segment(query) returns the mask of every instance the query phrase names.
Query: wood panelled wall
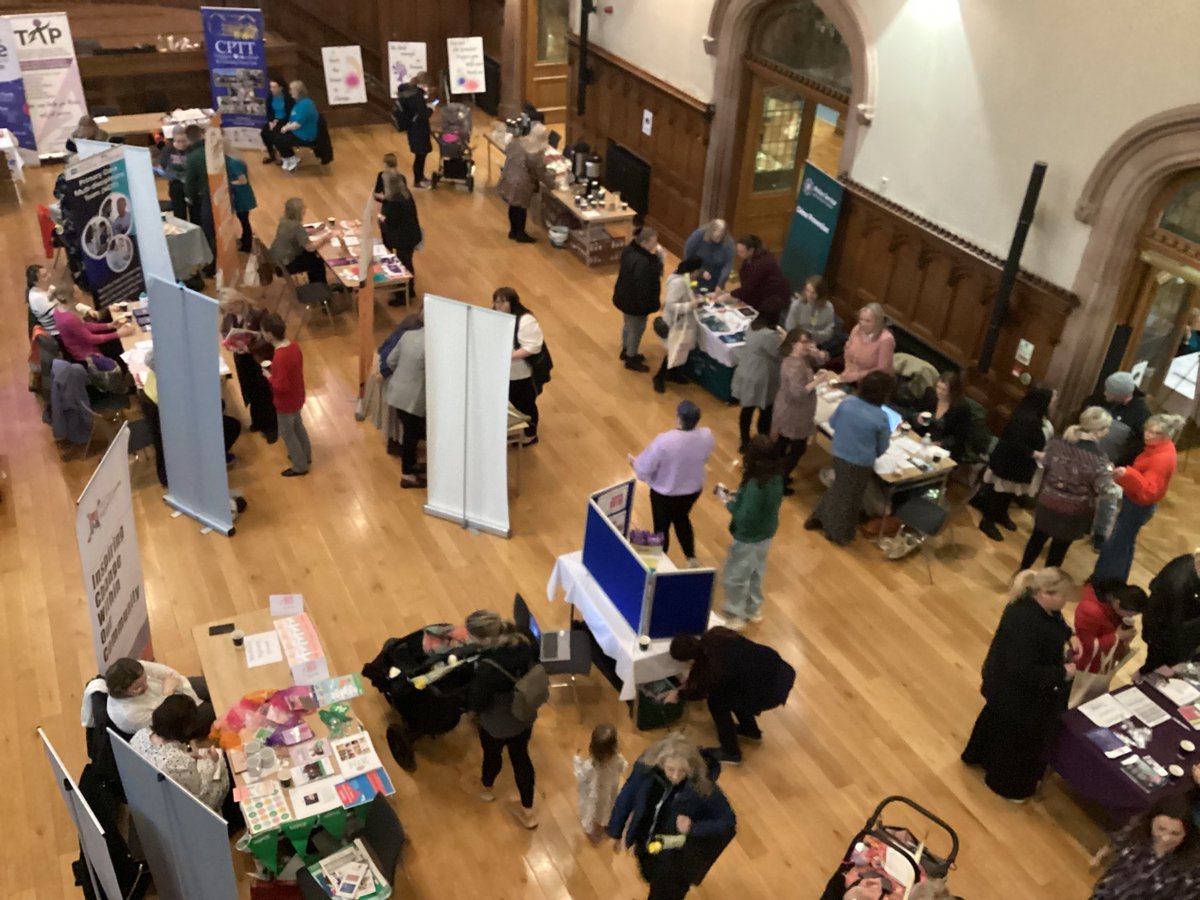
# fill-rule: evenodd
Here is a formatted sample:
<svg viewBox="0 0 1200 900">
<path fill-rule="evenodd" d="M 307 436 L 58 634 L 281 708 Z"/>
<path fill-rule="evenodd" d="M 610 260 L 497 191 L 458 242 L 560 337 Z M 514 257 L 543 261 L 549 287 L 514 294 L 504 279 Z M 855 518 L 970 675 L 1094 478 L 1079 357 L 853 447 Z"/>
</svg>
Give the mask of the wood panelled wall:
<svg viewBox="0 0 1200 900">
<path fill-rule="evenodd" d="M 482 37 L 486 55 L 496 60 L 501 60 L 504 50 L 503 38 L 504 30 L 505 0 L 469 0 L 469 30 L 471 34 Z"/>
<path fill-rule="evenodd" d="M 878 301 L 896 324 L 961 366 L 971 395 L 988 407 L 992 429 L 999 429 L 1027 388 L 1012 374 L 1018 341 L 1024 337 L 1035 345 L 1028 371 L 1035 383 L 1044 376 L 1067 317 L 1079 302 L 1073 294 L 1023 272 L 1015 285 L 988 376 L 979 376 L 975 371 L 1001 275 L 1002 261 L 931 225 L 913 214 L 852 183 L 848 184 L 828 271 L 839 314 L 852 324 L 858 307 Z"/>
<path fill-rule="evenodd" d="M 679 254 L 688 235 L 698 226 L 705 165 L 711 124 L 710 108 L 642 70 L 593 45 L 589 49 L 589 67 L 592 73 L 585 114 L 581 119 L 576 112 L 579 59 L 578 37 L 570 36 L 570 94 L 568 99 L 567 140 L 572 143 L 584 140 L 603 156 L 610 138 L 651 165 L 651 175 L 647 223 L 658 230 L 662 244 Z M 650 110 L 654 116 L 651 136 L 642 134 L 643 110 Z"/>
</svg>

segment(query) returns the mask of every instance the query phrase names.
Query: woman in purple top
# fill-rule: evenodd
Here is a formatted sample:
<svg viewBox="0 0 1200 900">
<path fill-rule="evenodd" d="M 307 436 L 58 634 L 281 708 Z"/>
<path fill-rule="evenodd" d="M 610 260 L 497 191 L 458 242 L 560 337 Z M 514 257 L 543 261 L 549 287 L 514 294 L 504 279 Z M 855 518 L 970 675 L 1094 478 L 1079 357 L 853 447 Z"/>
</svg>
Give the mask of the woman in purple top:
<svg viewBox="0 0 1200 900">
<path fill-rule="evenodd" d="M 65 350 L 76 362 L 85 363 L 90 359 L 96 361 L 100 369 L 109 370 L 114 367 L 106 360 L 100 363 L 106 356 L 115 362 L 119 361 L 120 351 L 120 338 L 132 333 L 132 328 L 125 326 L 116 329 L 112 324 L 84 320 L 69 306 L 70 292 L 56 298 L 53 314 L 59 337 Z"/>
<path fill-rule="evenodd" d="M 658 434 L 639 456 L 629 458 L 638 479 L 649 484 L 654 531 L 664 534 L 663 553 L 669 548 L 669 528 L 673 525 L 689 567 L 697 566 L 693 531 L 689 516 L 691 509 L 703 490 L 706 464 L 716 444 L 710 428 L 696 428 L 700 418 L 700 408 L 685 399 L 677 407 L 678 428 Z"/>
</svg>

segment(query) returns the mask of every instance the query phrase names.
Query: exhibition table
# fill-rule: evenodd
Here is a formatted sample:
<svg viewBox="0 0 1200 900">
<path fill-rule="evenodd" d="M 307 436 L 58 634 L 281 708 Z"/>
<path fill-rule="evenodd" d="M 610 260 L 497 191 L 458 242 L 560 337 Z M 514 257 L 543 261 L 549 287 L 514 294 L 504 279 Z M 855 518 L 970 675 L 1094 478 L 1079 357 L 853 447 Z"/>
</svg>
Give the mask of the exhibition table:
<svg viewBox="0 0 1200 900">
<path fill-rule="evenodd" d="M 690 378 L 715 396 L 727 402 L 733 402 L 732 378 L 745 342 L 745 334 L 757 314 L 751 307 L 741 304 L 729 306 L 721 304 L 703 303 L 694 311 L 697 321 L 697 344 L 688 357 L 685 371 Z"/>
<path fill-rule="evenodd" d="M 203 231 L 199 225 L 178 218 L 168 213 L 163 213 L 163 227 L 173 272 L 177 280 L 186 280 L 213 262 L 213 254 Z"/>
<path fill-rule="evenodd" d="M 336 222 L 337 236 L 320 247 L 319 254 L 337 279 L 348 290 L 355 293 L 361 285 L 361 274 L 359 270 L 359 258 L 362 230 L 362 221 L 356 219 Z M 385 247 L 377 234 L 373 241 L 373 254 L 372 277 L 376 293 L 400 292 L 406 304 L 411 300 L 412 276 L 398 258 Z M 305 229 L 311 236 L 330 226 L 319 223 L 305 223 Z"/>
<path fill-rule="evenodd" d="M 568 227 L 567 247 L 589 267 L 618 263 L 625 247 L 632 236 L 632 223 L 637 214 L 627 203 L 616 209 L 582 209 L 575 206 L 576 192 L 571 189 L 543 190 L 542 213 L 544 225 L 548 228 L 555 225 Z"/>
</svg>

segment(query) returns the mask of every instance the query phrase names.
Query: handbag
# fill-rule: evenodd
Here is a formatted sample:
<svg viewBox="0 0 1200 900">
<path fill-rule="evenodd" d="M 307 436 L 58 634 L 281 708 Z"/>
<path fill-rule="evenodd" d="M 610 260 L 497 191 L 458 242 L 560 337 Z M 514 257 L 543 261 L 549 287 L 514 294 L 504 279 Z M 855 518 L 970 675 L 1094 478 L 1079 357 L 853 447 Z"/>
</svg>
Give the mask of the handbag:
<svg viewBox="0 0 1200 900">
<path fill-rule="evenodd" d="M 663 315 L 657 315 L 652 322 L 652 327 L 655 334 L 661 339 L 665 341 L 670 333 L 670 327 Z"/>
</svg>

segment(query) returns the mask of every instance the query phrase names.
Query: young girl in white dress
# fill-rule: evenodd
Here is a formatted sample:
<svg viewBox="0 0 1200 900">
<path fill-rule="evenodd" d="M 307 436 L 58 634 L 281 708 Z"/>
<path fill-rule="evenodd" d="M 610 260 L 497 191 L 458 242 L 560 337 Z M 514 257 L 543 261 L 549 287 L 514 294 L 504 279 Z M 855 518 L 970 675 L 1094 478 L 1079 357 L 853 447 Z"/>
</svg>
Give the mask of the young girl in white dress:
<svg viewBox="0 0 1200 900">
<path fill-rule="evenodd" d="M 605 723 L 595 727 L 592 733 L 586 758 L 578 751 L 574 757 L 574 769 L 578 786 L 580 819 L 584 831 L 593 844 L 598 843 L 602 838 L 613 808 L 620 785 L 620 780 L 627 763 L 618 751 L 618 737 L 614 725 Z"/>
</svg>

